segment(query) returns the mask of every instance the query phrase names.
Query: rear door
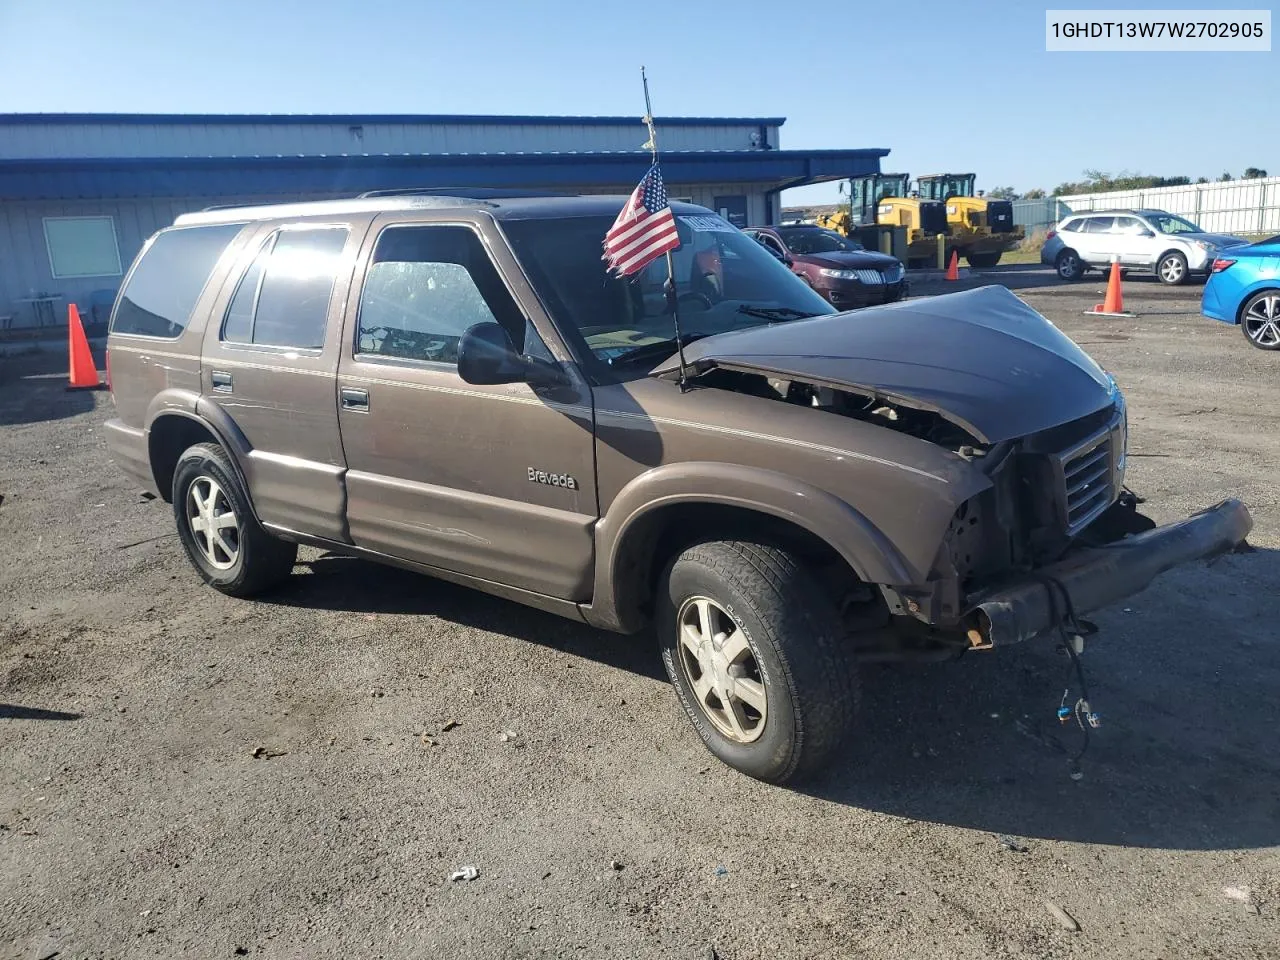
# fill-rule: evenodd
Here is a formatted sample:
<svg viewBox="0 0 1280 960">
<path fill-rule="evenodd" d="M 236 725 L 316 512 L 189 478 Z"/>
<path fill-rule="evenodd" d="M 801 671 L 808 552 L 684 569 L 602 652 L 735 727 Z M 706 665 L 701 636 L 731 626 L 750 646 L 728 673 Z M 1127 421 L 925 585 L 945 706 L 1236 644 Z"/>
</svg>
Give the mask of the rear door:
<svg viewBox="0 0 1280 960">
<path fill-rule="evenodd" d="M 1108 235 L 1116 219 L 1112 216 L 1094 216 L 1085 218 L 1077 237 L 1075 248 L 1082 259 L 1091 264 L 1109 263 L 1112 253 L 1111 244 L 1112 238 Z"/>
<path fill-rule="evenodd" d="M 302 223 L 265 225 L 249 243 L 242 259 L 227 281 L 205 335 L 201 368 L 202 394 L 229 416 L 252 448 L 244 467 L 257 515 L 265 524 L 340 541 L 347 541 L 342 473 L 345 467 L 336 409 L 336 377 L 343 313 L 356 256 L 368 219 L 353 223 Z"/>
<path fill-rule="evenodd" d="M 572 363 L 564 365 L 572 385 L 549 390 L 522 383 L 478 387 L 462 381 L 456 369 L 458 341 L 469 325 L 490 320 L 502 324 L 519 350 L 554 359 L 520 301 L 536 303 L 504 241 L 491 223 L 377 221 L 363 253 L 363 287 L 353 290 L 339 373 L 341 434 L 347 462 L 348 522 L 353 543 L 384 554 L 566 600 L 590 599 L 596 502 L 591 391 Z"/>
</svg>

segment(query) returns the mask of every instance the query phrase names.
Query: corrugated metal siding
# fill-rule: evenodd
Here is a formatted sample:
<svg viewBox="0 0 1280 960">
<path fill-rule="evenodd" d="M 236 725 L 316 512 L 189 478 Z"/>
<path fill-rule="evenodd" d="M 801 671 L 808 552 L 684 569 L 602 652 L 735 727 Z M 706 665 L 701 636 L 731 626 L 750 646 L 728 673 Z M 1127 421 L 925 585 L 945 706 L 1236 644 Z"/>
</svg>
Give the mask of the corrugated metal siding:
<svg viewBox="0 0 1280 960">
<path fill-rule="evenodd" d="M 43 231 L 43 217 L 112 216 L 122 267 L 125 272 L 147 238 L 158 230 L 171 225 L 178 215 L 217 204 L 277 203 L 321 198 L 314 194 L 275 194 L 268 196 L 205 197 L 104 201 L 49 201 L 0 203 L 0 316 L 12 316 L 14 329 L 32 325 L 34 315 L 30 305 L 14 303 L 16 299 L 40 295 L 58 295 L 66 298 L 57 305 L 59 323 L 63 322 L 68 300 L 86 308 L 93 291 L 117 288 L 123 277 L 53 278 Z M 710 207 L 716 195 L 746 195 L 750 225 L 766 223 L 765 192 L 772 184 L 675 184 L 668 184 L 670 195 Z M 628 194 L 635 184 L 619 184 L 582 191 L 597 194 Z"/>
<path fill-rule="evenodd" d="M 47 217 L 109 216 L 113 219 L 122 268 L 125 272 L 147 238 L 158 230 L 171 225 L 179 214 L 206 207 L 215 202 L 248 202 L 260 198 L 245 198 L 234 200 L 200 198 L 85 202 L 77 201 L 48 201 L 0 204 L 0 316 L 12 316 L 13 329 L 32 325 L 35 317 L 31 305 L 15 303 L 18 298 L 58 294 L 65 298 L 56 305 L 58 323 L 65 321 L 67 301 L 76 302 L 83 308 L 87 307 L 91 293 L 98 290 L 116 290 L 124 277 L 53 278 L 44 234 L 43 219 Z"/>
<path fill-rule="evenodd" d="M 642 123 L 605 125 L 600 124 L 388 123 L 215 123 L 167 124 L 125 123 L 33 123 L 5 125 L 0 140 L 0 158 L 243 156 L 301 155 L 635 151 L 648 139 Z M 662 148 L 669 150 L 749 150 L 756 127 L 708 124 L 670 126 L 659 131 Z M 767 127 L 768 143 L 779 148 L 779 127 Z"/>
</svg>

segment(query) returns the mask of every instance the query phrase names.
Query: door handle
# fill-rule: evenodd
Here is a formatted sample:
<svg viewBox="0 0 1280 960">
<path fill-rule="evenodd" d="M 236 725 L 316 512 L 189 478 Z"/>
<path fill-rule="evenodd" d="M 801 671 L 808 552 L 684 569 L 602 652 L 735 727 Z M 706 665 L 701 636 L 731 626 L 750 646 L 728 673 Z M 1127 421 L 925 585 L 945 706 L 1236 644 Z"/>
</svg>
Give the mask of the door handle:
<svg viewBox="0 0 1280 960">
<path fill-rule="evenodd" d="M 231 374 L 223 371 L 211 371 L 211 380 L 212 386 L 215 391 L 229 393 L 233 391 L 233 378 Z"/>
<path fill-rule="evenodd" d="M 340 391 L 340 402 L 343 409 L 352 411 L 369 412 L 369 395 L 367 390 L 343 387 Z"/>
</svg>

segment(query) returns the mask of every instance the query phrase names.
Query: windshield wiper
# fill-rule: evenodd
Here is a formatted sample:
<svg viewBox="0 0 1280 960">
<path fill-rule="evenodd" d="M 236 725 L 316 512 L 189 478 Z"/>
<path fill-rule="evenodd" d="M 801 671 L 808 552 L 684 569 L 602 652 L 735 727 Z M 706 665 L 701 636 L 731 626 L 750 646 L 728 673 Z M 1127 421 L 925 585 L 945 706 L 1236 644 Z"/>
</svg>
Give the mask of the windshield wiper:
<svg viewBox="0 0 1280 960">
<path fill-rule="evenodd" d="M 674 337 L 637 346 L 627 350 L 608 359 L 608 364 L 612 366 L 653 357 L 666 357 L 676 352 L 679 346 L 686 346 L 709 335 L 702 333 L 689 333 L 682 335 L 678 342 Z"/>
<path fill-rule="evenodd" d="M 769 320 L 808 319 L 819 315 L 787 307 L 759 307 L 742 304 L 737 308 L 740 313 Z"/>
</svg>

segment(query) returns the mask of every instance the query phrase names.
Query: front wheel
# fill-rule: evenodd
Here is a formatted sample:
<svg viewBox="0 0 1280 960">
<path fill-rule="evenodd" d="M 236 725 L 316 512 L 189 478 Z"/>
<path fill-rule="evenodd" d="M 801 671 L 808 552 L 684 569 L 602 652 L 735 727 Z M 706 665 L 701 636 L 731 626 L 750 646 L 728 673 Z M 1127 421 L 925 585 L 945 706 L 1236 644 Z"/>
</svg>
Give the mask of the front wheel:
<svg viewBox="0 0 1280 960">
<path fill-rule="evenodd" d="M 970 253 L 966 255 L 966 259 L 970 266 L 977 269 L 981 269 L 992 268 L 998 264 L 1002 255 L 1000 251 L 995 252 L 979 253 Z"/>
<path fill-rule="evenodd" d="M 1055 261 L 1055 268 L 1058 275 L 1063 281 L 1076 281 L 1082 278 L 1086 268 L 1084 263 L 1073 250 L 1063 250 L 1057 257 Z"/>
<path fill-rule="evenodd" d="M 1257 293 L 1247 301 L 1241 313 L 1241 327 L 1244 334 L 1251 344 L 1259 349 L 1270 350 L 1280 350 L 1280 291 L 1272 290 Z"/>
<path fill-rule="evenodd" d="M 780 783 L 818 771 L 839 750 L 850 730 L 856 706 L 856 666 L 836 608 L 811 575 L 790 553 L 767 544 L 733 541 L 713 541 L 694 545 L 679 555 L 667 569 L 656 616 L 665 667 L 683 707 L 706 746 L 724 763 L 759 780 Z"/>
<path fill-rule="evenodd" d="M 1186 281 L 1188 274 L 1188 267 L 1186 259 L 1181 253 L 1171 252 L 1164 255 L 1157 264 L 1157 275 L 1162 283 L 1173 286 L 1180 285 Z"/>
<path fill-rule="evenodd" d="M 173 479 L 172 500 L 178 534 L 188 558 L 204 581 L 221 592 L 235 597 L 248 597 L 259 593 L 278 583 L 290 574 L 296 560 L 297 545 L 274 538 L 262 528 L 251 511 L 247 494 L 223 449 L 214 443 L 201 443 L 188 448 L 178 460 Z"/>
</svg>

